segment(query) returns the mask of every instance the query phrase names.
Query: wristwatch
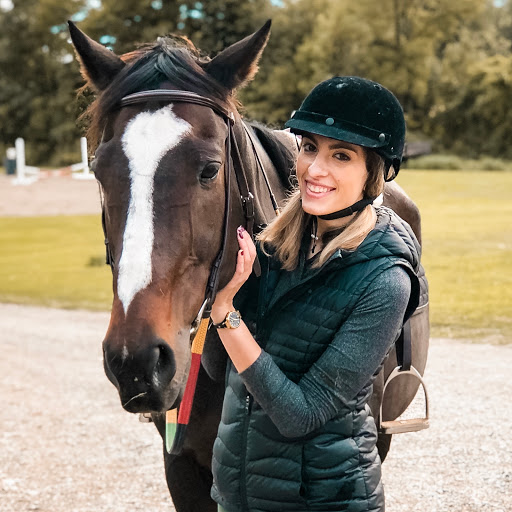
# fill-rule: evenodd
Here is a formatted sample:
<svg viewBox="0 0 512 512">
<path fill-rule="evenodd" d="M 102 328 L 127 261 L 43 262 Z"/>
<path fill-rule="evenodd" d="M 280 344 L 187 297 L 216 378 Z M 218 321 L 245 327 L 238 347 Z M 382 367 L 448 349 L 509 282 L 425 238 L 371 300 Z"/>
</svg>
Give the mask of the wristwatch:
<svg viewBox="0 0 512 512">
<path fill-rule="evenodd" d="M 227 314 L 224 320 L 218 324 L 212 323 L 212 326 L 216 328 L 223 328 L 234 329 L 239 327 L 241 323 L 241 316 L 239 311 L 231 311 L 227 313 Z"/>
</svg>

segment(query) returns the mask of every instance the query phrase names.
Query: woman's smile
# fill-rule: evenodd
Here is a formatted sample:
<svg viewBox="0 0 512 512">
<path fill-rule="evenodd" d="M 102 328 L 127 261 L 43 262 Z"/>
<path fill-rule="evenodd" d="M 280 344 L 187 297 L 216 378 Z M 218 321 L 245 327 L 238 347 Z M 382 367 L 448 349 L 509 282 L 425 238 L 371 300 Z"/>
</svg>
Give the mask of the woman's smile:
<svg viewBox="0 0 512 512">
<path fill-rule="evenodd" d="M 335 188 L 331 187 L 305 179 L 306 187 L 307 194 L 313 198 L 319 199 L 324 197 L 328 194 L 335 190 Z"/>
</svg>

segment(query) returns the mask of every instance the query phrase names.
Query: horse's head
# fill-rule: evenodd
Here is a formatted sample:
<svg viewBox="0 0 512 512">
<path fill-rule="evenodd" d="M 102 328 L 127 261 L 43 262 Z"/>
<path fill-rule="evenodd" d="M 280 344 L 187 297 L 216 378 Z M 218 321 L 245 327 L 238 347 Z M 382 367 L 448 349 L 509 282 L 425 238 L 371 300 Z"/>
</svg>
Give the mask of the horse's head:
<svg viewBox="0 0 512 512">
<path fill-rule="evenodd" d="M 113 303 L 110 324 L 103 344 L 105 373 L 118 389 L 123 407 L 130 412 L 158 412 L 171 408 L 182 397 L 190 363 L 190 328 L 203 302 L 210 270 L 223 242 L 226 188 L 224 168 L 230 157 L 225 151 L 230 121 L 208 106 L 148 96 L 132 104 L 120 101 L 126 96 L 141 91 L 164 89 L 190 91 L 212 100 L 223 111 L 236 113 L 235 90 L 253 77 L 257 69 L 257 63 L 268 38 L 270 27 L 268 22 L 262 29 L 225 50 L 211 60 L 201 59 L 191 44 L 184 40 L 160 38 L 156 43 L 119 57 L 91 39 L 70 23 L 71 37 L 88 84 L 97 91 L 97 98 L 90 108 L 90 142 L 96 149 L 94 170 L 103 195 L 105 228 L 113 264 Z M 227 242 L 232 261 L 224 262 L 224 282 L 233 270 L 237 246 L 234 230 Z M 235 204 L 233 214 L 241 221 L 242 217 Z"/>
</svg>

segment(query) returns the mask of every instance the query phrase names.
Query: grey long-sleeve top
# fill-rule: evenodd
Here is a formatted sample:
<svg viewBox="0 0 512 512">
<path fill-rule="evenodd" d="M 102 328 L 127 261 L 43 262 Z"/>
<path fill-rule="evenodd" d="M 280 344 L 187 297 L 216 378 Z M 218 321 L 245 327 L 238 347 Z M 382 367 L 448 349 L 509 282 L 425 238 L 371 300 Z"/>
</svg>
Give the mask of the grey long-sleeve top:
<svg viewBox="0 0 512 512">
<path fill-rule="evenodd" d="M 325 351 L 298 383 L 292 382 L 280 369 L 269 354 L 263 351 L 255 362 L 240 374 L 248 390 L 283 435 L 290 437 L 303 436 L 322 426 L 337 414 L 342 406 L 354 398 L 371 380 L 379 369 L 400 331 L 411 292 L 411 279 L 403 268 L 396 266 L 384 271 L 371 283 L 346 322 L 341 327 Z"/>
</svg>

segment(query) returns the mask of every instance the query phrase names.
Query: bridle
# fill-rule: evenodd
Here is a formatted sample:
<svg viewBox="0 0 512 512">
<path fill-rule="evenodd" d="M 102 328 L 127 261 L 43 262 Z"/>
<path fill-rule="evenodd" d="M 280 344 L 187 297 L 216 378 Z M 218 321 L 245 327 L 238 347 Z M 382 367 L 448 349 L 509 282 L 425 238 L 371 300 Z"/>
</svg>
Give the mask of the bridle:
<svg viewBox="0 0 512 512">
<path fill-rule="evenodd" d="M 166 412 L 166 448 L 169 453 L 176 455 L 180 453 L 183 446 L 186 429 L 189 422 L 205 339 L 209 325 L 212 306 L 214 302 L 219 282 L 220 270 L 225 259 L 229 227 L 229 214 L 231 207 L 231 196 L 230 192 L 231 174 L 235 174 L 241 204 L 245 219 L 245 228 L 252 238 L 255 214 L 253 195 L 250 191 L 234 132 L 235 115 L 210 98 L 188 91 L 165 89 L 157 89 L 138 92 L 122 97 L 119 108 L 145 103 L 149 101 L 190 103 L 210 108 L 226 122 L 228 132 L 225 144 L 225 162 L 224 166 L 225 182 L 225 209 L 221 247 L 212 265 L 206 286 L 205 297 L 200 309 L 190 328 L 192 360 L 184 394 L 179 409 L 173 409 Z M 271 189 L 269 181 L 258 154 L 253 137 L 247 128 L 243 125 L 252 147 L 257 164 L 264 177 L 275 212 L 279 212 L 277 203 Z M 102 199 L 102 221 L 106 250 L 106 262 L 114 272 L 115 264 L 107 236 L 105 207 Z"/>
</svg>

